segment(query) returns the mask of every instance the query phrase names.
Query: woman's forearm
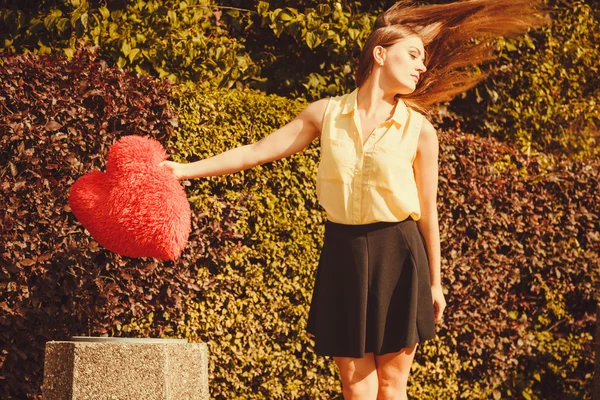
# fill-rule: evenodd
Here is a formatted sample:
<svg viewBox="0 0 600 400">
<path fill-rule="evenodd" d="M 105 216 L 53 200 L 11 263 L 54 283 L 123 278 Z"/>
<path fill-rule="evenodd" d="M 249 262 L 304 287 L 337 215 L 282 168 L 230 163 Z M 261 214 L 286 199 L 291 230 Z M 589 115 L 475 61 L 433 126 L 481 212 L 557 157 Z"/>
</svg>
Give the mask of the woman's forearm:
<svg viewBox="0 0 600 400">
<path fill-rule="evenodd" d="M 420 219 L 417 222 L 418 227 L 425 240 L 428 255 L 430 272 L 431 286 L 441 286 L 441 249 L 439 231 L 438 213 L 436 209 L 433 209 L 428 212 L 424 212 Z"/>
<path fill-rule="evenodd" d="M 189 179 L 212 176 L 218 176 L 237 172 L 254 167 L 258 164 L 258 160 L 252 148 L 253 144 L 249 144 L 232 149 L 209 158 L 182 165 L 182 179 Z"/>
<path fill-rule="evenodd" d="M 189 179 L 230 174 L 255 167 L 255 166 L 274 161 L 294 154 L 306 148 L 320 133 L 319 127 L 322 123 L 322 118 L 329 99 L 322 99 L 308 105 L 298 116 L 279 129 L 258 141 L 247 145 L 237 147 L 206 159 L 186 164 L 166 160 L 158 164 L 170 169 L 177 179 Z"/>
</svg>

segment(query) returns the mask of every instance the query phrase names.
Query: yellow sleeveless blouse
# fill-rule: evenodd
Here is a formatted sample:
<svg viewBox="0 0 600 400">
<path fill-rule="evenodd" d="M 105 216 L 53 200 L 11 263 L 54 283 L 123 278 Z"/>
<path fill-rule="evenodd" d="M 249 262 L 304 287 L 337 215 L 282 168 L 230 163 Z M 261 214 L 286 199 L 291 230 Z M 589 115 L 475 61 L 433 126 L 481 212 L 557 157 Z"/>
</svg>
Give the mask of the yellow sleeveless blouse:
<svg viewBox="0 0 600 400">
<path fill-rule="evenodd" d="M 356 225 L 385 221 L 395 222 L 405 220 L 409 215 L 415 220 L 420 219 L 420 208 L 416 184 L 412 165 L 416 154 L 418 139 L 423 119 L 423 115 L 407 107 L 401 99 L 397 102 L 392 118 L 378 126 L 371 134 L 363 147 L 359 116 L 357 108 L 357 89 L 348 94 L 331 98 L 326 108 L 321 135 L 321 156 L 317 174 L 316 189 L 319 202 L 326 212 L 328 220 L 336 223 Z"/>
</svg>

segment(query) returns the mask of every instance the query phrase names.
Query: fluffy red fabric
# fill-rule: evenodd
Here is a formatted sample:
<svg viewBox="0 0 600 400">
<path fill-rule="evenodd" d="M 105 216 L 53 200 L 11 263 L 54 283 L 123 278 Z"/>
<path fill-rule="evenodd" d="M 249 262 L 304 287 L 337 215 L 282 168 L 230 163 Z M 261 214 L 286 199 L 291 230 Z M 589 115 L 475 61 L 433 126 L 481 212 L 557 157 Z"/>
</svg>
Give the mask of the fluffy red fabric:
<svg viewBox="0 0 600 400">
<path fill-rule="evenodd" d="M 186 246 L 191 226 L 191 211 L 184 190 L 170 170 L 157 165 L 168 157 L 166 152 L 159 142 L 153 139 L 134 135 L 123 137 L 110 148 L 105 172 L 93 171 L 79 178 L 70 189 L 69 204 L 73 213 L 79 221 L 102 246 L 111 251 L 128 257 L 151 257 L 166 260 L 176 259 Z"/>
</svg>

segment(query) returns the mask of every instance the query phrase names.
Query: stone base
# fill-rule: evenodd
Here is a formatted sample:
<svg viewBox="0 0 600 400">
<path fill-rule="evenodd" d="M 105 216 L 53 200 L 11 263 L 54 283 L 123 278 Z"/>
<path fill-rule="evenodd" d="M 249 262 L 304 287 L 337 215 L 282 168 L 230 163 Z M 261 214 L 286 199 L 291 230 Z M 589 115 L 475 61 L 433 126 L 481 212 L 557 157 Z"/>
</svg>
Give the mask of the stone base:
<svg viewBox="0 0 600 400">
<path fill-rule="evenodd" d="M 118 341 L 51 341 L 46 344 L 43 391 L 44 400 L 209 400 L 208 379 L 208 349 L 205 343 L 194 344 L 179 340 L 159 339 L 148 339 L 148 343 L 142 339 L 122 339 Z"/>
</svg>

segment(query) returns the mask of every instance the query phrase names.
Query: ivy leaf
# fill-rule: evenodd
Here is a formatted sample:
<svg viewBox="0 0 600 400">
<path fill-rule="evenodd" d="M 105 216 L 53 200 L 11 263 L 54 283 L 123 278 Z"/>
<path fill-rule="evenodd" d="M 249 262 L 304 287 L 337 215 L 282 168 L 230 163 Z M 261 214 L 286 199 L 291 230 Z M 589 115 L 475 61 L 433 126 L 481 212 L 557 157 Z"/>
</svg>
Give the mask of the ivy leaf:
<svg viewBox="0 0 600 400">
<path fill-rule="evenodd" d="M 353 28 L 349 28 L 348 31 L 348 33 L 351 39 L 354 41 L 359 37 L 360 33 L 361 32 L 357 29 Z"/>
<path fill-rule="evenodd" d="M 320 44 L 320 41 L 318 37 L 312 32 L 307 32 L 305 40 L 307 45 L 310 49 L 314 49 L 316 47 Z"/>
<path fill-rule="evenodd" d="M 319 4 L 318 7 L 318 11 L 321 16 L 326 16 L 330 14 L 331 13 L 331 9 L 329 5 L 325 4 Z"/>
<path fill-rule="evenodd" d="M 281 12 L 279 15 L 279 19 L 282 21 L 287 22 L 291 21 L 293 18 L 294 17 L 286 12 Z"/>
<path fill-rule="evenodd" d="M 67 18 L 62 18 L 60 19 L 59 19 L 57 24 L 56 26 L 60 33 L 63 33 L 66 25 L 69 21 Z"/>
</svg>

